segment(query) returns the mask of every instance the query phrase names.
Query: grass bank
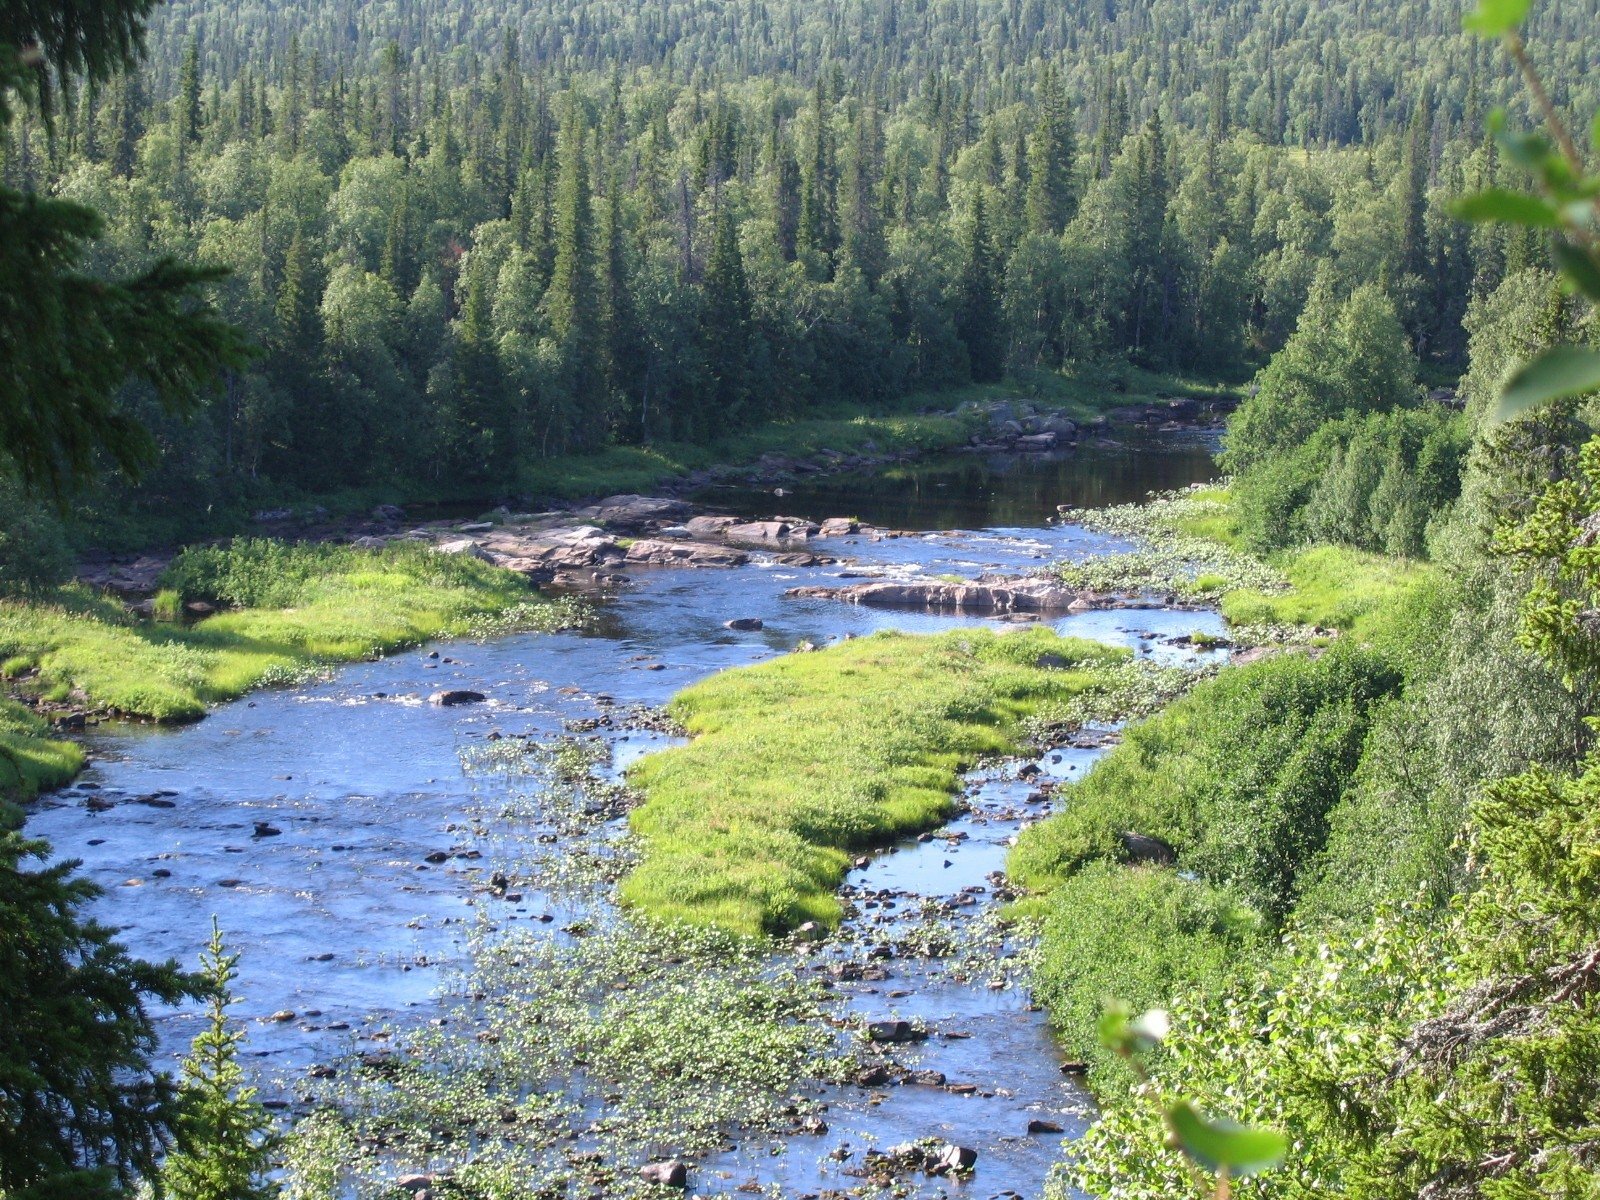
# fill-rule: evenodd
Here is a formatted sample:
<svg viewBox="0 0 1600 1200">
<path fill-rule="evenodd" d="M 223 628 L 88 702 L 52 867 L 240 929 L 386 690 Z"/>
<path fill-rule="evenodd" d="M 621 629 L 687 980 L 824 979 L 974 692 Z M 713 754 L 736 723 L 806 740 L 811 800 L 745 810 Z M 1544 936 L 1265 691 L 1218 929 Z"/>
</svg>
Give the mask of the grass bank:
<svg viewBox="0 0 1600 1200">
<path fill-rule="evenodd" d="M 19 695 L 104 709 L 122 715 L 168 722 L 201 717 L 209 705 L 239 696 L 252 688 L 293 680 L 324 664 L 365 660 L 435 638 L 559 624 L 571 618 L 565 607 L 540 599 L 520 576 L 463 555 L 441 555 L 425 547 L 400 544 L 376 550 L 326 545 L 292 545 L 264 540 L 187 551 L 172 564 L 158 608 L 173 612 L 197 598 L 229 607 L 197 624 L 139 618 L 114 601 L 73 585 L 43 600 L 0 602 L 0 671 Z M 19 704 L 0 710 L 0 742 L 20 744 L 32 783 L 0 780 L 0 785 L 19 794 L 68 779 L 82 758 L 43 737 L 48 727 Z"/>
<path fill-rule="evenodd" d="M 1224 486 L 1167 493 L 1147 503 L 1070 514 L 1088 527 L 1135 540 L 1139 549 L 1057 567 L 1063 578 L 1074 585 L 1104 590 L 1169 592 L 1218 605 L 1227 622 L 1236 627 L 1310 627 L 1364 635 L 1370 630 L 1372 615 L 1389 612 L 1435 575 L 1429 563 L 1385 556 L 1337 545 L 1318 545 L 1282 551 L 1264 558 L 1245 550 L 1235 532 L 1230 493 Z"/>
<path fill-rule="evenodd" d="M 15 701 L 0 698 L 0 831 L 10 824 L 5 808 L 5 800 L 27 800 L 41 792 L 68 782 L 82 768 L 84 757 L 80 747 L 53 737 L 51 727 L 27 707 Z"/>
<path fill-rule="evenodd" d="M 853 852 L 939 825 L 951 814 L 960 771 L 980 756 L 1016 750 L 1025 718 L 1106 685 L 1106 677 L 1130 657 L 1127 651 L 1041 631 L 961 630 L 929 637 L 885 633 L 720 674 L 677 695 L 671 709 L 696 740 L 642 760 L 629 774 L 647 798 L 632 820 L 643 841 L 643 860 L 622 886 L 624 901 L 656 916 L 753 934 L 780 932 L 810 919 L 835 924 L 841 915 L 834 894 Z"/>
</svg>

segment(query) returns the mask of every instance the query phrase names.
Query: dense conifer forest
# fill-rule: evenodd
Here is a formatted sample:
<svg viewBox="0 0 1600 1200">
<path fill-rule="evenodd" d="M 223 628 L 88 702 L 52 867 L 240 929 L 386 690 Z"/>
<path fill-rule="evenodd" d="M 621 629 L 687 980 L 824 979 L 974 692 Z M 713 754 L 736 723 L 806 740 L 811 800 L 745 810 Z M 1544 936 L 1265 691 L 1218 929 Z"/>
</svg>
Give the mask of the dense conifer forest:
<svg viewBox="0 0 1600 1200">
<path fill-rule="evenodd" d="M 229 267 L 220 307 L 258 346 L 197 422 L 178 425 L 138 398 L 134 408 L 158 428 L 163 455 L 141 492 L 100 504 L 201 509 L 288 488 L 309 494 L 380 482 L 490 496 L 538 459 L 615 444 L 698 439 L 841 404 L 862 406 L 964 383 L 1130 364 L 1216 380 L 1244 379 L 1290 337 L 1319 277 L 1336 294 L 1381 287 L 1428 379 L 1448 383 L 1466 363 L 1468 308 L 1482 309 L 1506 279 L 1544 262 L 1536 238 L 1469 229 L 1447 215 L 1447 201 L 1507 174 L 1483 127 L 1495 104 L 1527 108 L 1504 57 L 1460 31 L 1460 5 L 905 3 L 574 4 L 517 6 L 172 4 L 156 10 L 143 66 L 99 83 L 63 80 L 49 117 L 28 108 L 6 130 L 2 178 L 86 204 L 106 219 L 87 261 L 97 272 L 128 273 L 162 256 Z M 1568 0 L 1537 13 L 1528 34 L 1565 107 L 1594 106 L 1594 5 Z"/>
</svg>

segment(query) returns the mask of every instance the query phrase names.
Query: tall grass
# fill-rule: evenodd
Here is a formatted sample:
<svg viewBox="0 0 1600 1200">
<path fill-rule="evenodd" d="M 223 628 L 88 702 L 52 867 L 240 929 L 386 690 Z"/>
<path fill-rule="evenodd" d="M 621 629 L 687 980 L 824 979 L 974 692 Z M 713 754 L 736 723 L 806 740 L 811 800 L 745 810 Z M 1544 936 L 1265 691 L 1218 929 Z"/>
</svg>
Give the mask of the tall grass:
<svg viewBox="0 0 1600 1200">
<path fill-rule="evenodd" d="M 74 743 L 51 739 L 49 726 L 24 706 L 12 700 L 0 699 L 0 797 L 27 799 L 41 791 L 68 782 L 81 768 L 85 759 L 82 752 Z M 0 832 L 11 824 L 5 809 L 4 800 L 0 798 Z"/>
<path fill-rule="evenodd" d="M 999 634 L 986 630 L 961 630 L 929 638 L 887 633 L 720 674 L 679 694 L 671 709 L 696 738 L 691 744 L 646 758 L 629 775 L 648 800 L 632 817 L 644 844 L 642 863 L 623 884 L 624 901 L 657 915 L 749 933 L 775 933 L 809 920 L 834 923 L 840 912 L 833 894 L 855 851 L 938 825 L 951 813 L 960 771 L 979 756 L 1015 750 L 1022 721 L 1045 705 L 1059 705 L 1097 685 L 1103 672 L 1128 658 L 1128 652 L 1035 629 Z"/>
<path fill-rule="evenodd" d="M 243 605 L 192 626 L 140 621 L 114 602 L 77 587 L 64 588 L 47 602 L 0 604 L 0 659 L 22 654 L 36 664 L 35 688 L 63 685 L 83 691 L 93 703 L 124 714 L 167 721 L 197 718 L 210 705 L 318 663 L 364 660 L 433 638 L 466 632 L 474 619 L 533 599 L 523 578 L 466 556 L 441 555 L 419 546 L 400 545 L 380 550 L 244 541 L 229 548 L 189 550 L 177 559 L 164 582 L 188 599 L 201 598 Z"/>
</svg>

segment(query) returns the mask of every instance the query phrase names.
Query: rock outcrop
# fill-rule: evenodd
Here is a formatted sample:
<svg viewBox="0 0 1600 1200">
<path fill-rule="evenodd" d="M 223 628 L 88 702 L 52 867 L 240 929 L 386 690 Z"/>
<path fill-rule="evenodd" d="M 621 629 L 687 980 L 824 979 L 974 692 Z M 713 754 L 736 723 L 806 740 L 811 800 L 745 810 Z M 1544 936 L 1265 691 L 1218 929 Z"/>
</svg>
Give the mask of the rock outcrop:
<svg viewBox="0 0 1600 1200">
<path fill-rule="evenodd" d="M 1085 603 L 1083 595 L 1043 576 L 1002 579 L 980 579 L 963 583 L 935 580 L 880 581 L 837 587 L 808 586 L 789 589 L 784 595 L 791 597 L 829 598 L 871 607 L 990 613 L 1085 611 L 1095 605 Z"/>
</svg>

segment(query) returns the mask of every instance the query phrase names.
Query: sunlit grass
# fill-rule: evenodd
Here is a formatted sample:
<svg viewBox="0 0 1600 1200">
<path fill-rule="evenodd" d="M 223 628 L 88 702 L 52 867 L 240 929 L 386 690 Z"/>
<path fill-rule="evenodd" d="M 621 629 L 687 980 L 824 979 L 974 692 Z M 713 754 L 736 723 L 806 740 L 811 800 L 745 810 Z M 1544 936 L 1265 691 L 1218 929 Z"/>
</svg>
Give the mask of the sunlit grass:
<svg viewBox="0 0 1600 1200">
<path fill-rule="evenodd" d="M 78 586 L 65 587 L 47 601 L 0 603 L 0 659 L 21 688 L 55 699 L 82 692 L 87 704 L 126 715 L 168 721 L 196 719 L 210 706 L 262 685 L 293 680 L 319 664 L 365 660 L 435 638 L 466 634 L 516 613 L 531 626 L 547 615 L 559 623 L 567 613 L 541 601 L 518 575 L 463 556 L 445 556 L 415 545 L 373 550 L 324 546 L 289 551 L 275 543 L 246 543 L 230 551 L 196 551 L 193 559 L 180 558 L 168 577 L 186 598 L 243 599 L 251 586 L 270 591 L 276 607 L 232 608 L 193 625 L 139 619 L 118 603 Z M 0 737 L 18 737 L 41 762 L 63 764 L 39 777 L 56 783 L 69 776 L 65 753 L 32 746 L 39 731 L 11 733 L 0 723 Z"/>
<path fill-rule="evenodd" d="M 840 915 L 833 892 L 848 866 L 851 852 L 936 826 L 950 815 L 960 771 L 979 756 L 1015 750 L 1023 719 L 1047 706 L 1060 705 L 1097 684 L 1100 674 L 1129 657 L 1129 652 L 1036 629 L 999 634 L 986 630 L 962 630 L 929 638 L 886 633 L 716 676 L 679 694 L 671 709 L 696 738 L 688 745 L 648 757 L 632 769 L 629 780 L 648 797 L 632 821 L 644 844 L 643 862 L 623 885 L 623 900 L 655 915 L 751 933 L 780 931 L 810 919 L 834 924 Z"/>
<path fill-rule="evenodd" d="M 84 759 L 83 753 L 75 744 L 51 738 L 49 726 L 24 706 L 13 701 L 0 698 L 0 796 L 26 800 L 41 791 L 67 782 L 81 769 Z M 0 829 L 8 823 L 0 802 Z"/>
<path fill-rule="evenodd" d="M 1221 606 L 1223 616 L 1233 625 L 1289 625 L 1312 626 L 1360 634 L 1368 617 L 1391 609 L 1404 594 L 1429 579 L 1435 569 L 1430 564 L 1369 553 L 1341 546 L 1323 545 L 1280 553 L 1271 560 L 1290 584 L 1287 590 L 1270 593 L 1252 589 L 1238 589 L 1225 594 Z"/>
</svg>

